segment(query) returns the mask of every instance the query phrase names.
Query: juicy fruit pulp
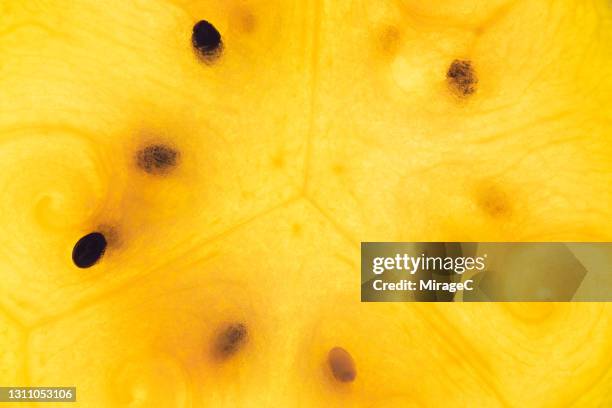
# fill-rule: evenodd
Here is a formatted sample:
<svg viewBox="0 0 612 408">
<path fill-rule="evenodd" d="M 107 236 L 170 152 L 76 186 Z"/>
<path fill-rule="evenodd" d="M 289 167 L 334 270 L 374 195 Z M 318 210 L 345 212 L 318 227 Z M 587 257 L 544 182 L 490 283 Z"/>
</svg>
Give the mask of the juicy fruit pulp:
<svg viewBox="0 0 612 408">
<path fill-rule="evenodd" d="M 359 304 L 359 241 L 607 241 L 612 237 L 612 144 L 610 128 L 612 121 L 612 10 L 606 0 L 526 1 L 270 1 L 118 0 L 40 1 L 0 0 L 0 178 L 2 186 L 0 252 L 0 384 L 5 385 L 76 385 L 79 406 L 368 406 L 377 407 L 458 406 L 609 406 L 612 381 L 612 308 L 605 304 Z M 78 240 L 93 231 L 106 237 L 104 256 L 88 268 L 79 269 L 70 257 Z"/>
</svg>

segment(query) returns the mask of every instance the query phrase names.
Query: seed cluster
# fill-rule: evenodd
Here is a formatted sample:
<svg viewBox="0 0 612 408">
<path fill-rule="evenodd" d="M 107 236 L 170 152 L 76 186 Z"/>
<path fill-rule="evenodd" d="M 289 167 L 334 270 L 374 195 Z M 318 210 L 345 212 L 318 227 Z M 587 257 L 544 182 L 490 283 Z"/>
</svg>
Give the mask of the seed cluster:
<svg viewBox="0 0 612 408">
<path fill-rule="evenodd" d="M 151 144 L 138 151 L 136 155 L 136 165 L 144 172 L 153 175 L 162 175 L 167 173 L 178 165 L 180 155 L 178 151 L 171 147 L 163 144 Z M 209 22 L 205 20 L 201 20 L 194 25 L 191 39 L 193 48 L 201 59 L 208 64 L 215 62 L 222 54 L 224 47 L 222 36 L 216 28 Z M 223 360 L 228 359 L 242 349 L 248 340 L 249 335 L 247 327 L 244 323 L 231 323 L 219 331 L 213 344 L 213 353 L 216 358 Z M 105 253 L 107 245 L 106 237 L 101 232 L 92 232 L 80 238 L 73 248 L 72 258 L 75 265 L 80 268 L 88 268 L 98 263 Z M 461 96 L 469 96 L 476 92 L 476 87 L 478 80 L 471 61 L 455 59 L 450 65 L 446 74 L 447 81 L 450 88 Z M 341 347 L 334 347 L 328 352 L 327 363 L 334 379 L 342 383 L 348 383 L 354 381 L 357 375 L 355 363 L 349 352 Z"/>
</svg>

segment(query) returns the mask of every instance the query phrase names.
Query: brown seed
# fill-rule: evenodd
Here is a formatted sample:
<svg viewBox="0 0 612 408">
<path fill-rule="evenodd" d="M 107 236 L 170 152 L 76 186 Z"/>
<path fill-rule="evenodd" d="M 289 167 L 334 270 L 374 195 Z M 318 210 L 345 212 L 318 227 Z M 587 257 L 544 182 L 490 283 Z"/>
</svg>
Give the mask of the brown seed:
<svg viewBox="0 0 612 408">
<path fill-rule="evenodd" d="M 179 153 L 173 148 L 159 144 L 147 146 L 137 153 L 137 166 L 149 174 L 163 174 L 165 173 L 177 165 L 179 157 Z"/>
<path fill-rule="evenodd" d="M 478 81 L 473 67 L 471 61 L 465 60 L 459 60 L 455 59 L 451 64 L 447 72 L 447 78 L 450 88 L 462 96 L 468 96 L 476 92 L 476 85 Z"/>
<path fill-rule="evenodd" d="M 248 339 L 248 331 L 245 325 L 241 323 L 233 323 L 235 324 L 230 324 L 221 330 L 216 339 L 214 346 L 214 354 L 216 358 L 223 360 L 228 358 L 235 354 L 246 342 Z"/>
<path fill-rule="evenodd" d="M 328 363 L 335 379 L 341 382 L 352 382 L 356 377 L 356 370 L 354 361 L 351 355 L 344 349 L 340 347 L 333 347 L 328 354 Z"/>
</svg>

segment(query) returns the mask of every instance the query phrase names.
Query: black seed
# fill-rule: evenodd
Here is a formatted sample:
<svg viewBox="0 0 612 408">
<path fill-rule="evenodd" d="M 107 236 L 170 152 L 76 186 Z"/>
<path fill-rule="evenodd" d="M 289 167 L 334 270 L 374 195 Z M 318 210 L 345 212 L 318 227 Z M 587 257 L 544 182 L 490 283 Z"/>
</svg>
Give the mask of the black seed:
<svg viewBox="0 0 612 408">
<path fill-rule="evenodd" d="M 231 324 L 226 327 L 219 333 L 214 346 L 214 353 L 217 358 L 222 359 L 228 358 L 235 354 L 246 342 L 248 338 L 248 332 L 246 326 L 240 322 L 236 324 Z"/>
<path fill-rule="evenodd" d="M 103 255 L 106 249 L 107 242 L 103 234 L 98 232 L 93 232 L 81 238 L 76 244 L 73 249 L 72 258 L 75 265 L 80 268 L 88 268 L 96 264 Z"/>
<path fill-rule="evenodd" d="M 193 26 L 192 42 L 195 49 L 207 60 L 213 59 L 219 56 L 223 48 L 222 39 L 220 34 L 216 28 L 206 20 L 201 20 Z"/>
<path fill-rule="evenodd" d="M 335 379 L 341 382 L 352 382 L 356 377 L 356 371 L 355 364 L 350 354 L 344 349 L 340 347 L 333 347 L 328 354 L 328 363 Z"/>
<path fill-rule="evenodd" d="M 163 174 L 176 165 L 178 161 L 179 153 L 175 150 L 167 146 L 161 145 L 150 145 L 139 151 L 137 157 L 137 163 L 139 168 L 150 174 Z"/>
<path fill-rule="evenodd" d="M 466 60 L 454 60 L 449 67 L 447 74 L 447 77 L 450 87 L 461 95 L 466 96 L 473 94 L 476 90 L 476 85 L 478 82 L 474 69 L 471 62 Z"/>
</svg>

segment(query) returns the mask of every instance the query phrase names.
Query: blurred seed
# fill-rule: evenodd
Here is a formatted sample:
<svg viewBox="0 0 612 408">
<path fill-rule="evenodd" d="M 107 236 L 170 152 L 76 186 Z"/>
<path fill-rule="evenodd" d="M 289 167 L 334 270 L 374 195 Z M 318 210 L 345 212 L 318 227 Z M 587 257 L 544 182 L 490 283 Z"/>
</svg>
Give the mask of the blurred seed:
<svg viewBox="0 0 612 408">
<path fill-rule="evenodd" d="M 335 379 L 341 382 L 352 382 L 356 377 L 356 369 L 354 361 L 351 355 L 344 349 L 340 347 L 333 347 L 328 354 L 328 363 Z"/>
<path fill-rule="evenodd" d="M 468 96 L 476 92 L 476 85 L 478 82 L 475 71 L 470 60 L 459 60 L 455 59 L 451 64 L 447 72 L 447 79 L 450 87 L 462 96 Z"/>
<path fill-rule="evenodd" d="M 229 358 L 241 349 L 248 339 L 248 331 L 246 326 L 240 322 L 226 326 L 218 335 L 214 347 L 214 353 L 216 357 L 223 360 Z"/>
<path fill-rule="evenodd" d="M 172 148 L 164 145 L 157 144 L 148 146 L 138 152 L 137 157 L 137 166 L 149 174 L 161 174 L 165 173 L 177 165 L 179 156 L 178 152 Z"/>
</svg>

